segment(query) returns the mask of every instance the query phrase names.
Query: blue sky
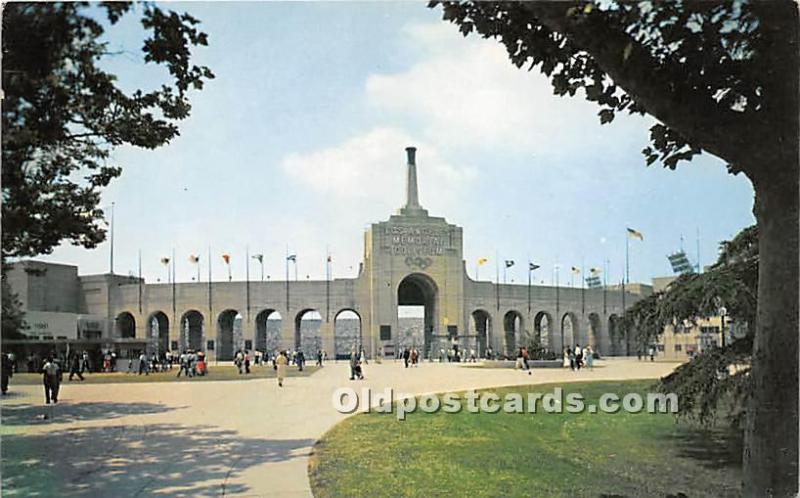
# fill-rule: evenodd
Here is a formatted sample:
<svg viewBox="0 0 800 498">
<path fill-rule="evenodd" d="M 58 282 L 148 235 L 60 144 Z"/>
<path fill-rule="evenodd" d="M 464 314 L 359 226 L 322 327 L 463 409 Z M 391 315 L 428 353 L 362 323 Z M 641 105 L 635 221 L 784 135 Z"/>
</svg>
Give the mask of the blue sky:
<svg viewBox="0 0 800 498">
<path fill-rule="evenodd" d="M 386 219 L 403 203 L 405 146 L 417 145 L 421 203 L 431 212 L 465 228 L 464 255 L 473 278 L 476 258 L 489 257 L 480 279 L 494 277 L 494 257 L 518 261 L 508 272 L 508 281 L 524 282 L 527 258 L 542 266 L 535 279 L 550 284 L 555 264 L 561 265 L 560 281 L 569 283 L 569 266 L 600 266 L 609 259 L 609 281 L 619 281 L 624 269 L 626 225 L 641 231 L 646 239 L 630 243 L 631 281 L 645 281 L 671 273 L 666 255 L 679 248 L 682 234 L 691 260 L 695 261 L 695 236 L 699 228 L 701 264 L 715 260 L 718 243 L 752 223 L 752 187 L 746 178 L 728 175 L 722 162 L 706 154 L 674 171 L 645 166 L 640 150 L 646 145 L 650 118 L 620 116 L 610 125 L 600 126 L 595 106 L 578 98 L 556 98 L 542 74 L 515 69 L 497 41 L 465 37 L 421 3 L 170 3 L 166 7 L 195 14 L 209 36 L 209 47 L 196 51 L 196 61 L 209 66 L 218 77 L 192 96 L 193 115 L 181 125 L 181 137 L 153 152 L 123 146 L 112 154 L 124 173 L 104 192 L 104 205 L 115 202 L 115 272 L 137 272 L 137 252 L 141 249 L 143 274 L 149 282 L 166 276 L 159 259 L 175 250 L 178 281 L 189 281 L 197 272 L 188 255 L 200 254 L 202 277 L 205 281 L 210 247 L 214 280 L 228 279 L 220 254 L 229 253 L 234 280 L 245 279 L 246 250 L 265 255 L 265 272 L 274 279 L 283 279 L 285 251 L 297 254 L 299 278 L 324 278 L 326 249 L 332 254 L 334 277 L 355 276 L 363 251 L 363 230 L 371 223 Z M 141 66 L 141 32 L 132 18 L 108 31 L 111 46 L 128 52 L 105 62 L 127 89 L 152 87 L 162 81 L 164 70 Z M 108 271 L 107 242 L 92 251 L 64 245 L 42 259 L 77 264 L 82 275 Z M 260 268 L 252 261 L 251 276 L 259 277 Z"/>
</svg>

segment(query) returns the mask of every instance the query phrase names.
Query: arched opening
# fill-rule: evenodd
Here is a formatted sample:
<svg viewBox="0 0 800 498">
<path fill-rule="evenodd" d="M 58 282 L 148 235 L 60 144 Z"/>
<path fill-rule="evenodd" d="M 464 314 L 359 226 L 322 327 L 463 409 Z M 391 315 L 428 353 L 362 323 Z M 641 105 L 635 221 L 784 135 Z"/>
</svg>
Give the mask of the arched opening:
<svg viewBox="0 0 800 498">
<path fill-rule="evenodd" d="M 316 353 L 321 347 L 321 337 L 320 332 L 322 320 L 321 314 L 317 310 L 311 309 L 306 309 L 297 314 L 295 318 L 295 350 L 302 350 L 307 360 L 315 357 Z"/>
<path fill-rule="evenodd" d="M 577 319 L 573 312 L 567 312 L 562 316 L 561 325 L 561 335 L 563 339 L 562 344 L 562 349 L 565 347 L 574 347 L 579 337 L 579 331 L 577 323 Z"/>
<path fill-rule="evenodd" d="M 473 328 L 477 344 L 477 353 L 479 357 L 484 357 L 488 346 L 491 342 L 491 329 L 492 325 L 491 320 L 491 316 L 486 310 L 479 309 L 472 312 Z"/>
<path fill-rule="evenodd" d="M 241 331 L 242 316 L 236 310 L 228 309 L 219 314 L 217 322 L 216 360 L 229 361 L 233 359 L 236 351 L 240 346 L 242 336 Z"/>
<path fill-rule="evenodd" d="M 183 314 L 181 318 L 181 342 L 184 350 L 188 349 L 196 351 L 203 351 L 203 333 L 204 321 L 203 316 L 198 310 L 190 310 Z"/>
<path fill-rule="evenodd" d="M 588 317 L 589 322 L 589 333 L 587 338 L 588 344 L 592 347 L 594 351 L 598 351 L 599 349 L 601 333 L 601 319 L 597 313 L 590 313 Z"/>
<path fill-rule="evenodd" d="M 255 319 L 256 325 L 256 329 L 255 348 L 260 351 L 265 352 L 272 352 L 278 349 L 280 345 L 280 334 L 282 323 L 282 316 L 277 310 L 267 309 L 258 313 Z"/>
<path fill-rule="evenodd" d="M 159 356 L 165 353 L 169 348 L 169 320 L 166 314 L 160 310 L 151 314 L 147 323 L 147 338 L 154 344 L 154 353 Z"/>
<path fill-rule="evenodd" d="M 336 314 L 334 320 L 334 358 L 339 359 L 348 359 L 353 348 L 360 349 L 362 344 L 362 339 L 361 318 L 354 310 L 348 309 L 343 309 Z"/>
<path fill-rule="evenodd" d="M 508 358 L 516 358 L 516 353 L 517 345 L 521 337 L 521 333 L 523 326 L 523 318 L 521 313 L 515 310 L 512 310 L 507 312 L 504 316 L 505 353 Z"/>
<path fill-rule="evenodd" d="M 123 312 L 119 314 L 115 320 L 115 325 L 117 336 L 121 338 L 135 338 L 136 332 L 136 327 L 135 320 L 132 314 L 128 312 Z"/>
<path fill-rule="evenodd" d="M 534 318 L 534 340 L 535 344 L 538 344 L 538 347 L 544 350 L 550 350 L 551 346 L 551 330 L 552 318 L 550 314 L 544 311 L 539 311 Z"/>
<path fill-rule="evenodd" d="M 609 315 L 608 324 L 608 330 L 610 345 L 609 355 L 622 355 L 624 350 L 623 347 L 623 342 L 624 338 L 621 330 L 620 317 L 615 314 Z"/>
<path fill-rule="evenodd" d="M 420 352 L 423 358 L 429 355 L 434 337 L 434 329 L 436 321 L 438 291 L 435 282 L 427 275 L 417 273 L 406 276 L 398 285 L 397 294 L 397 308 L 398 324 L 397 348 L 399 352 L 405 347 L 421 348 Z"/>
</svg>

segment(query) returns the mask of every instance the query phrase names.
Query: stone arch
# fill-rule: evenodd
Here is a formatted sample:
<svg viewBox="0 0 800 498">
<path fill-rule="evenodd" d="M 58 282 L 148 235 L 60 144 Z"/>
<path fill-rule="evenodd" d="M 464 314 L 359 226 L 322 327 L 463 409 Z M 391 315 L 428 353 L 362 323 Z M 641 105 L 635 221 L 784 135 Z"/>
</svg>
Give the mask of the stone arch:
<svg viewBox="0 0 800 498">
<path fill-rule="evenodd" d="M 203 350 L 204 320 L 202 313 L 196 310 L 188 310 L 182 316 L 180 322 L 180 343 L 184 350 L 189 349 L 197 351 Z"/>
<path fill-rule="evenodd" d="M 624 338 L 622 333 L 621 320 L 619 316 L 615 314 L 611 314 L 608 319 L 608 331 L 610 348 L 609 355 L 622 355 L 624 351 L 623 346 L 623 342 Z"/>
<path fill-rule="evenodd" d="M 233 360 L 236 350 L 240 347 L 241 337 L 241 324 L 242 316 L 237 310 L 231 309 L 227 309 L 218 314 L 217 324 L 216 359 L 222 361 L 228 361 Z"/>
<path fill-rule="evenodd" d="M 277 310 L 271 309 L 264 309 L 257 314 L 255 318 L 256 328 L 255 349 L 264 352 L 272 352 L 277 350 L 280 346 L 280 334 L 282 322 L 282 315 Z"/>
<path fill-rule="evenodd" d="M 487 347 L 491 344 L 492 334 L 492 321 L 490 313 L 483 309 L 477 309 L 471 313 L 473 325 L 473 329 L 477 338 L 477 344 L 478 356 L 482 357 L 485 356 Z"/>
<path fill-rule="evenodd" d="M 161 355 L 170 349 L 169 338 L 169 320 L 167 315 L 162 311 L 157 311 L 150 314 L 147 320 L 147 338 L 154 346 L 154 354 Z"/>
<path fill-rule="evenodd" d="M 295 331 L 294 346 L 295 350 L 302 350 L 307 360 L 308 359 L 314 358 L 317 350 L 321 348 L 321 333 L 322 317 L 318 310 L 311 308 L 306 308 L 299 312 L 295 317 Z"/>
<path fill-rule="evenodd" d="M 510 358 L 515 358 L 519 340 L 523 329 L 523 314 L 515 310 L 509 310 L 504 316 L 503 322 L 504 326 L 505 350 L 505 355 Z"/>
<path fill-rule="evenodd" d="M 546 349 L 551 349 L 552 343 L 551 339 L 552 335 L 553 322 L 552 315 L 545 311 L 539 311 L 534 317 L 534 340 L 538 342 L 539 347 Z"/>
<path fill-rule="evenodd" d="M 431 277 L 422 273 L 413 273 L 404 277 L 398 284 L 397 289 L 398 323 L 399 325 L 399 306 L 422 306 L 424 310 L 422 322 L 422 337 L 423 347 L 422 354 L 425 358 L 430 352 L 434 337 L 434 329 L 436 325 L 437 313 L 438 287 Z M 401 328 L 398 332 L 398 341 L 402 348 L 404 332 Z"/>
<path fill-rule="evenodd" d="M 121 312 L 115 319 L 115 326 L 116 336 L 120 338 L 136 338 L 136 324 L 135 319 L 132 313 L 125 311 L 127 312 Z"/>
<path fill-rule="evenodd" d="M 573 347 L 580 342 L 580 332 L 576 315 L 572 312 L 566 312 L 561 319 L 561 326 L 562 348 L 567 347 Z"/>
<path fill-rule="evenodd" d="M 587 336 L 587 344 L 591 346 L 594 351 L 598 351 L 601 343 L 602 326 L 599 314 L 593 312 L 588 315 L 588 322 L 589 330 Z"/>
<path fill-rule="evenodd" d="M 349 308 L 338 310 L 334 317 L 334 349 L 333 354 L 335 359 L 344 359 L 349 358 L 352 348 L 360 349 L 363 343 L 362 328 L 362 322 L 360 314 L 353 309 Z"/>
</svg>

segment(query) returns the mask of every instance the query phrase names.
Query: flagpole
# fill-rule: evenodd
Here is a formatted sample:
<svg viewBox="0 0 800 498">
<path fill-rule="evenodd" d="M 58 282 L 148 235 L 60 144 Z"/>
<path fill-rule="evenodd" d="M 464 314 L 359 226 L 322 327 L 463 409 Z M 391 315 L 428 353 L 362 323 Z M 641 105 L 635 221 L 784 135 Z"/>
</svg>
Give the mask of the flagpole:
<svg viewBox="0 0 800 498">
<path fill-rule="evenodd" d="M 555 270 L 556 298 L 556 320 L 559 325 L 560 333 L 560 339 L 561 337 L 560 346 L 563 353 L 564 347 L 564 335 L 563 324 L 560 317 L 560 299 L 559 276 L 559 266 L 557 263 L 555 266 Z"/>
<path fill-rule="evenodd" d="M 604 262 L 604 266 L 603 289 L 603 302 L 604 316 L 607 315 L 607 278 L 609 262 L 607 258 Z"/>
<path fill-rule="evenodd" d="M 246 310 L 247 320 L 249 324 L 250 318 L 250 291 L 249 268 L 249 246 L 246 246 Z"/>
<path fill-rule="evenodd" d="M 532 274 L 531 263 L 529 259 L 528 261 L 528 266 L 529 270 L 528 275 L 528 291 L 527 295 L 528 305 L 528 314 L 530 314 L 531 310 L 531 272 Z"/>
<path fill-rule="evenodd" d="M 172 297 L 173 319 L 173 323 L 175 322 L 176 314 L 176 281 L 175 283 L 176 277 L 176 269 L 175 250 L 173 246 L 172 253 Z"/>
<path fill-rule="evenodd" d="M 288 313 L 290 307 L 289 302 L 290 304 L 289 273 L 288 243 L 286 249 L 285 265 L 286 285 L 286 307 Z"/>
<path fill-rule="evenodd" d="M 496 252 L 496 281 L 495 285 L 496 295 L 496 305 L 498 312 L 500 308 L 499 285 L 499 255 L 497 251 Z"/>
<path fill-rule="evenodd" d="M 142 264 L 141 249 L 139 249 L 138 254 L 138 302 L 139 312 L 141 315 L 142 309 Z"/>
<path fill-rule="evenodd" d="M 585 315 L 585 284 L 584 286 L 585 278 L 585 262 L 583 257 L 582 262 L 580 278 L 581 289 L 582 311 L 582 315 Z"/>
<path fill-rule="evenodd" d="M 329 322 L 330 316 L 330 254 L 329 249 L 330 248 L 326 247 L 326 322 Z"/>
<path fill-rule="evenodd" d="M 625 240 L 626 242 L 625 251 L 626 261 L 625 278 L 625 282 L 629 284 L 629 243 L 630 235 L 629 235 L 626 230 L 626 236 Z"/>
<path fill-rule="evenodd" d="M 200 265 L 199 255 L 198 254 L 198 259 L 196 263 L 197 265 L 197 270 L 196 268 L 197 274 L 197 282 L 200 283 L 201 270 Z"/>
<path fill-rule="evenodd" d="M 111 204 L 111 211 L 110 234 L 110 273 L 113 274 L 114 272 L 114 210 L 115 204 L 113 201 Z"/>
<path fill-rule="evenodd" d="M 209 244 L 208 249 L 208 262 L 209 260 L 208 269 L 208 299 L 209 315 L 213 317 L 212 294 L 212 270 L 211 247 Z M 187 344 L 188 342 L 188 335 L 187 337 Z"/>
</svg>

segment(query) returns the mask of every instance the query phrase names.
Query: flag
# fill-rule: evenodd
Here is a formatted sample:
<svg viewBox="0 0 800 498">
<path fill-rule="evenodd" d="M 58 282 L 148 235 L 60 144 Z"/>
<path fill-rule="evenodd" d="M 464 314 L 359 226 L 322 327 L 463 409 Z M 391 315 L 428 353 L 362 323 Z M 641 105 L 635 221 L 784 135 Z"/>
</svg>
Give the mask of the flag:
<svg viewBox="0 0 800 498">
<path fill-rule="evenodd" d="M 571 269 L 572 273 L 576 274 L 580 274 L 581 272 L 580 268 L 579 268 L 572 266 Z"/>
<path fill-rule="evenodd" d="M 481 266 L 487 262 L 488 262 L 488 258 L 484 257 L 480 257 L 479 259 L 478 257 L 477 263 L 480 267 Z"/>
<path fill-rule="evenodd" d="M 536 269 L 540 268 L 540 265 L 539 265 L 532 263 L 529 262 L 529 270 L 532 271 L 536 270 Z"/>
<path fill-rule="evenodd" d="M 224 259 L 225 264 L 229 264 L 230 262 L 230 255 L 228 254 L 223 254 L 222 257 L 223 261 Z"/>
<path fill-rule="evenodd" d="M 329 254 L 327 257 L 327 261 L 328 263 L 332 262 L 332 258 Z"/>
<path fill-rule="evenodd" d="M 593 277 L 587 277 L 585 280 L 587 284 L 590 289 L 594 289 L 601 288 L 602 284 L 600 278 L 596 276 L 591 276 Z"/>
<path fill-rule="evenodd" d="M 263 254 L 256 254 L 252 256 L 252 258 L 257 260 L 259 263 L 263 263 Z"/>
<path fill-rule="evenodd" d="M 296 258 L 297 258 L 296 254 L 292 254 L 287 257 L 287 261 L 289 261 L 296 262 Z"/>
<path fill-rule="evenodd" d="M 169 264 L 170 260 L 170 258 L 166 257 L 162 257 L 160 261 L 161 261 L 162 264 L 167 265 Z"/>
<path fill-rule="evenodd" d="M 643 237 L 642 233 L 638 231 L 631 228 L 627 228 L 627 233 L 630 239 L 631 238 L 636 238 L 642 241 L 643 241 Z"/>
<path fill-rule="evenodd" d="M 505 267 L 508 268 L 514 266 L 515 262 L 512 260 L 505 260 Z"/>
<path fill-rule="evenodd" d="M 591 268 L 590 271 L 591 275 L 595 276 L 603 272 L 602 271 L 602 270 L 598 268 Z"/>
<path fill-rule="evenodd" d="M 197 255 L 190 255 L 189 257 L 189 261 L 192 263 L 199 263 L 200 257 Z"/>
</svg>

